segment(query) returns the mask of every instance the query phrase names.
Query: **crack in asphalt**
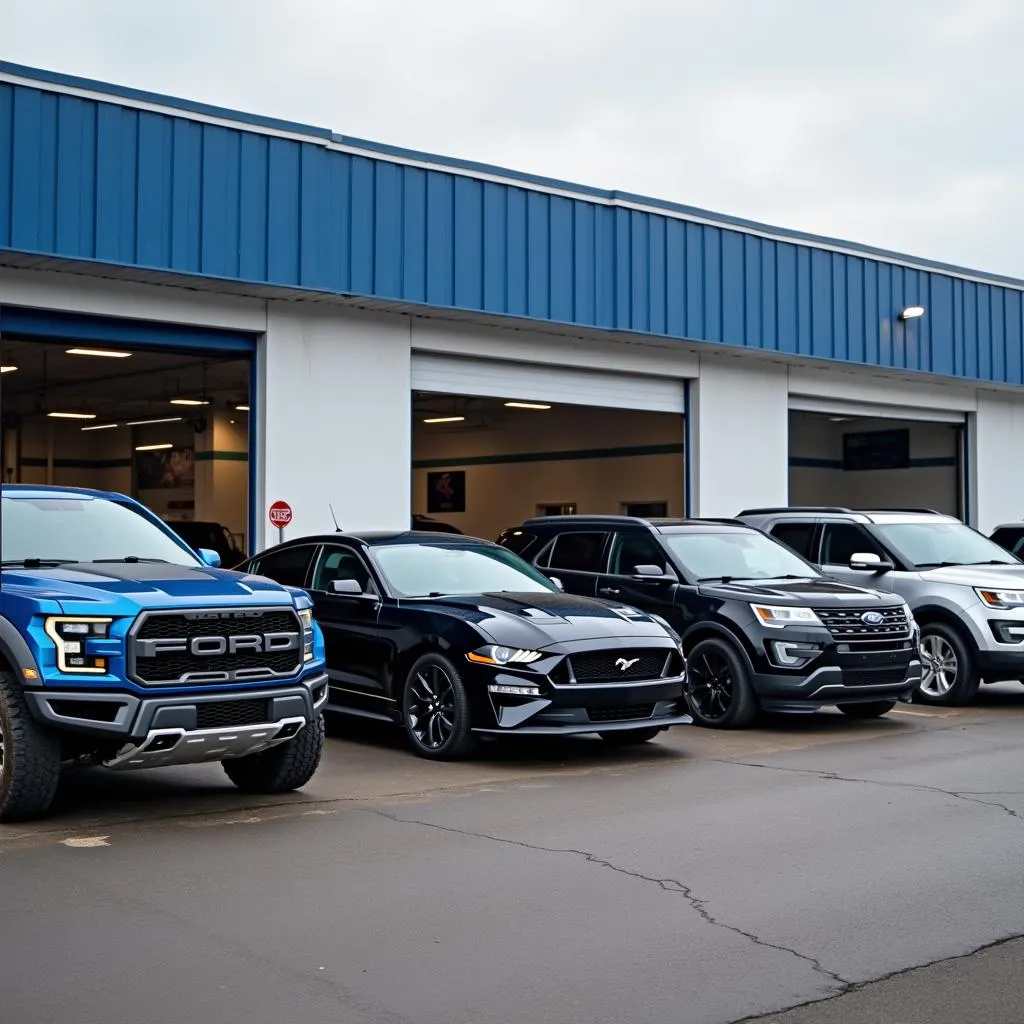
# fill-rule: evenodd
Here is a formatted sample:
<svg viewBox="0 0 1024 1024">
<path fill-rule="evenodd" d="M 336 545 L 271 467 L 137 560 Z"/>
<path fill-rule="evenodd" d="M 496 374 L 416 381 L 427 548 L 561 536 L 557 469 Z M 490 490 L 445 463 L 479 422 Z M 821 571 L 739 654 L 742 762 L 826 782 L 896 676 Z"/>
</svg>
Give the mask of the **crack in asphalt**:
<svg viewBox="0 0 1024 1024">
<path fill-rule="evenodd" d="M 1001 810 L 1014 819 L 1024 820 L 1024 813 L 997 801 L 979 799 L 983 795 L 1009 795 L 1013 792 L 1004 794 L 949 790 L 920 783 L 910 783 L 843 776 L 835 772 L 822 769 L 808 769 L 774 765 L 733 759 L 714 759 L 718 763 L 735 765 L 772 771 L 809 775 L 824 780 L 894 789 L 904 789 L 941 795 L 955 799 Z"/>
<path fill-rule="evenodd" d="M 471 830 L 457 828 L 419 819 L 407 819 L 374 807 L 372 813 L 396 823 L 420 826 L 440 831 L 484 840 L 537 852 L 582 858 L 586 862 L 638 881 L 656 885 L 665 892 L 681 896 L 706 924 L 732 933 L 760 947 L 790 955 L 809 965 L 813 971 L 840 987 L 830 998 L 841 995 L 853 987 L 853 983 L 825 967 L 820 960 L 791 947 L 771 942 L 738 926 L 727 923 L 714 916 L 708 906 L 709 901 L 696 895 L 690 887 L 675 879 L 654 877 L 623 867 L 589 852 L 572 848 L 549 847 Z"/>
</svg>

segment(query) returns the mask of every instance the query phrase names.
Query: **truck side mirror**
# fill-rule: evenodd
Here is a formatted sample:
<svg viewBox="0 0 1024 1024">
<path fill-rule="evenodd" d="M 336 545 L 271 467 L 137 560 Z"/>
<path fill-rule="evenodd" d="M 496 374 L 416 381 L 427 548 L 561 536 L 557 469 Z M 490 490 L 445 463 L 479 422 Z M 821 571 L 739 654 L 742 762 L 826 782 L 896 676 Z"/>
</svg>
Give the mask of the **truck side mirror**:
<svg viewBox="0 0 1024 1024">
<path fill-rule="evenodd" d="M 222 562 L 220 556 L 217 552 L 210 549 L 200 548 L 196 552 L 204 564 L 210 567 L 217 568 L 221 567 Z"/>
</svg>

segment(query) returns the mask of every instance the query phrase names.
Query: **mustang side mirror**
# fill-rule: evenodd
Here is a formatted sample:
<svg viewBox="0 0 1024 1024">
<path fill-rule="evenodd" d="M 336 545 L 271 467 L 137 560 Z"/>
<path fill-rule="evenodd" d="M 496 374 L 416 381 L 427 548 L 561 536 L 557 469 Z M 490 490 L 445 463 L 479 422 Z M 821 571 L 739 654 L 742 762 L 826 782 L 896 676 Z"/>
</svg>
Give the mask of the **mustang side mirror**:
<svg viewBox="0 0 1024 1024">
<path fill-rule="evenodd" d="M 676 582 L 676 577 L 668 572 L 662 567 L 651 564 L 642 564 L 634 566 L 634 579 L 638 581 L 651 582 Z"/>
<path fill-rule="evenodd" d="M 203 563 L 210 567 L 217 568 L 221 567 L 222 561 L 220 556 L 217 552 L 210 549 L 200 548 L 197 553 Z"/>
<path fill-rule="evenodd" d="M 333 579 L 328 585 L 328 592 L 337 596 L 341 596 L 356 597 L 363 596 L 363 589 L 357 580 L 351 579 Z"/>
<path fill-rule="evenodd" d="M 862 552 L 853 554 L 849 563 L 849 569 L 856 571 L 864 571 L 878 573 L 892 570 L 894 566 L 891 562 L 885 561 L 877 555 L 873 553 L 866 553 Z"/>
</svg>

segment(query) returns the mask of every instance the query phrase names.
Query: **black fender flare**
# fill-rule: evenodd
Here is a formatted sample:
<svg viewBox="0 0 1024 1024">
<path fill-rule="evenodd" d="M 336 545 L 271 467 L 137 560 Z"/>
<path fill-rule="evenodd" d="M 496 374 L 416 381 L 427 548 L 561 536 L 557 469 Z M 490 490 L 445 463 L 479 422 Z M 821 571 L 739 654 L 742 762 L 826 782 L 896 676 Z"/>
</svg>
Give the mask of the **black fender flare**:
<svg viewBox="0 0 1024 1024">
<path fill-rule="evenodd" d="M 37 663 L 25 639 L 16 627 L 6 618 L 0 616 L 0 658 L 4 659 L 16 676 L 18 683 L 24 685 L 27 680 L 41 683 L 41 674 Z"/>
</svg>

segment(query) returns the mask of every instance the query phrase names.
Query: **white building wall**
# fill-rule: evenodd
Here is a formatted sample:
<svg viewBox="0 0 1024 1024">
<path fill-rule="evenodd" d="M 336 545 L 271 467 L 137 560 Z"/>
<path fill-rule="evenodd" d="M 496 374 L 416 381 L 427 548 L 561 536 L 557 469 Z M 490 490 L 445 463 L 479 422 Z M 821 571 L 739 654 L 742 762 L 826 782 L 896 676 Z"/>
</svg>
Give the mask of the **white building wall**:
<svg viewBox="0 0 1024 1024">
<path fill-rule="evenodd" d="M 1024 450 L 1024 395 L 979 390 L 977 411 L 969 427 L 969 474 L 973 482 L 973 526 L 988 534 L 999 524 L 1024 520 L 1024 475 L 1021 471 L 1021 454 Z"/>
<path fill-rule="evenodd" d="M 691 516 L 732 517 L 748 506 L 785 506 L 788 502 L 788 457 L 789 437 L 787 368 L 781 365 L 749 362 L 740 357 L 731 359 L 701 359 L 699 379 L 691 385 L 689 444 Z"/>
<path fill-rule="evenodd" d="M 268 303 L 267 328 L 257 361 L 258 384 L 257 491 L 264 499 L 258 514 L 257 549 L 278 539 L 267 519 L 267 506 L 277 500 L 288 501 L 294 512 L 293 524 L 285 533 L 285 539 L 334 529 L 331 506 L 345 529 L 408 529 L 411 503 L 410 345 L 408 319 L 309 308 L 273 301 Z"/>
</svg>

